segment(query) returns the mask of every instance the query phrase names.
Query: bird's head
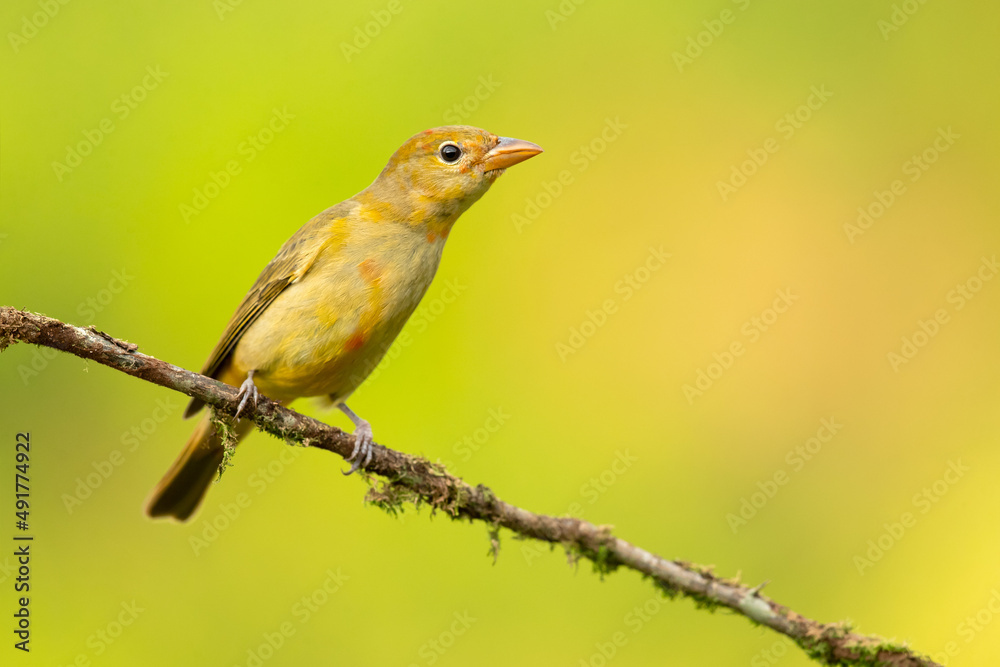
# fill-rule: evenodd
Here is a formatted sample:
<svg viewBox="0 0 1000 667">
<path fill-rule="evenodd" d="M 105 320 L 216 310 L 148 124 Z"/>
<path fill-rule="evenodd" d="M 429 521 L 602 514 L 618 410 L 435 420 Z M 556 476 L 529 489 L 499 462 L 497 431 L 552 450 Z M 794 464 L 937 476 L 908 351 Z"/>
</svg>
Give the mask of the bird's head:
<svg viewBox="0 0 1000 667">
<path fill-rule="evenodd" d="M 455 125 L 428 129 L 410 138 L 394 154 L 372 187 L 383 196 L 395 196 L 403 199 L 396 203 L 404 205 L 416 215 L 456 217 L 484 194 L 490 186 L 507 168 L 542 152 L 540 147 L 530 142 L 498 136 L 476 127 Z"/>
</svg>

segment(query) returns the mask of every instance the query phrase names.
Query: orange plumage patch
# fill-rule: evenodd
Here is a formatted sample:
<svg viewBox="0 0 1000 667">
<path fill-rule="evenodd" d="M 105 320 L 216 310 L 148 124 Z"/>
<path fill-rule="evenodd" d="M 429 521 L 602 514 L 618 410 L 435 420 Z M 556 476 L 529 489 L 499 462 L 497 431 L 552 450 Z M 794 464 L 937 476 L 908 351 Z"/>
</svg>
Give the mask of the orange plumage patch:
<svg viewBox="0 0 1000 667">
<path fill-rule="evenodd" d="M 381 271 L 375 261 L 371 259 L 366 259 L 359 264 L 359 270 L 363 278 L 368 282 L 373 284 L 379 281 L 381 275 Z"/>
<path fill-rule="evenodd" d="M 426 236 L 428 243 L 433 243 L 439 239 L 447 239 L 451 229 L 451 224 L 435 225 L 427 224 L 428 229 Z"/>
<path fill-rule="evenodd" d="M 360 332 L 355 332 L 345 344 L 345 349 L 352 352 L 356 351 L 362 348 L 366 339 L 364 334 Z"/>
</svg>

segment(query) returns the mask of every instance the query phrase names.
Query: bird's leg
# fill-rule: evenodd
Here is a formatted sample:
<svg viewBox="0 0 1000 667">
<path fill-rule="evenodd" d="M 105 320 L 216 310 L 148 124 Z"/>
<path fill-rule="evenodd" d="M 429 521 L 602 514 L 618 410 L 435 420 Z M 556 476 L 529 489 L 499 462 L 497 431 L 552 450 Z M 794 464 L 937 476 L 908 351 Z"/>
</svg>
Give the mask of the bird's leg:
<svg viewBox="0 0 1000 667">
<path fill-rule="evenodd" d="M 252 398 L 254 407 L 256 408 L 259 396 L 259 393 L 253 381 L 254 370 L 249 370 L 247 379 L 242 383 L 237 396 L 240 400 L 235 416 L 239 417 L 248 400 Z"/>
<path fill-rule="evenodd" d="M 362 467 L 367 466 L 371 459 L 373 452 L 372 446 L 373 442 L 373 435 L 372 428 L 369 422 L 363 419 L 353 412 L 345 403 L 341 402 L 337 406 L 354 424 L 355 445 L 351 454 L 346 460 L 352 463 L 350 470 L 343 474 L 349 475 Z"/>
</svg>

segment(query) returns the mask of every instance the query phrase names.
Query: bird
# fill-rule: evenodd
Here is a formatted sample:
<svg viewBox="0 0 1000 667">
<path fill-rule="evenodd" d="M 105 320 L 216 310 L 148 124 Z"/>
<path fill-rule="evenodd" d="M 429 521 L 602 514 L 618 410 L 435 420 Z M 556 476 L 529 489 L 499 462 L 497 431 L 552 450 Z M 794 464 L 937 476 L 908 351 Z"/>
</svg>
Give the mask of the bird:
<svg viewBox="0 0 1000 667">
<path fill-rule="evenodd" d="M 442 257 L 443 247 L 455 222 L 510 167 L 543 152 L 539 146 L 527 141 L 499 136 L 474 126 L 454 125 L 430 128 L 411 137 L 395 152 L 375 180 L 361 192 L 319 213 L 294 233 L 268 263 L 240 303 L 202 369 L 202 374 L 239 388 L 237 417 L 262 395 L 285 406 L 297 398 L 320 397 L 340 409 L 354 425 L 354 443 L 348 475 L 370 463 L 374 435 L 370 423 L 353 412 L 345 402 L 377 365 L 430 286 Z M 196 512 L 223 460 L 226 449 L 209 416 L 204 415 L 179 456 L 146 501 L 146 515 L 186 522 Z M 253 430 L 253 423 L 243 418 L 233 428 L 237 442 Z M 194 416 L 205 404 L 195 397 L 186 408 L 184 418 Z"/>
</svg>

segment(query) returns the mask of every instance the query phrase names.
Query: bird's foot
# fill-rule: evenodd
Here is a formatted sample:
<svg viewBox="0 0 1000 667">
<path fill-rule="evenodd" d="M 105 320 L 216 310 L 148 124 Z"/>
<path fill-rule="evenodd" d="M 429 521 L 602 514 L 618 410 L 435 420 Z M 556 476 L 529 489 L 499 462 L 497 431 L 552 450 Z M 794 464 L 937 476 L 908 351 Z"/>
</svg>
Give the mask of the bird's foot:
<svg viewBox="0 0 1000 667">
<path fill-rule="evenodd" d="M 373 453 L 373 432 L 370 423 L 363 420 L 357 423 L 354 431 L 355 445 L 350 456 L 346 460 L 352 463 L 350 470 L 342 474 L 349 475 L 361 468 L 366 466 L 370 463 Z"/>
<path fill-rule="evenodd" d="M 249 399 L 252 400 L 255 409 L 258 403 L 259 393 L 253 381 L 254 370 L 249 371 L 247 379 L 243 382 L 239 390 L 237 398 L 240 400 L 235 416 L 238 419 Z"/>
</svg>

